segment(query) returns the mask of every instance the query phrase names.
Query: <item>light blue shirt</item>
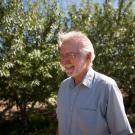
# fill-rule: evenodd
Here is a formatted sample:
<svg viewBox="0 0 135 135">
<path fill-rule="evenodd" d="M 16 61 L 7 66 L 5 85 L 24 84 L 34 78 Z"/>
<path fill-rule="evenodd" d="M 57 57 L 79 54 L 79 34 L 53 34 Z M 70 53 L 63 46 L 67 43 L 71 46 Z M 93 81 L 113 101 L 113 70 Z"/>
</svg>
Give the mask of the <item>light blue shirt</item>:
<svg viewBox="0 0 135 135">
<path fill-rule="evenodd" d="M 74 84 L 74 80 L 70 77 L 63 81 L 61 84 L 58 95 L 57 110 L 58 125 L 59 131 L 59 135 L 127 135 L 133 132 L 132 131 L 125 112 L 125 108 L 124 108 L 122 95 L 115 81 L 112 79 L 104 75 L 94 71 L 91 67 L 80 84 L 80 85 L 75 86 Z"/>
</svg>

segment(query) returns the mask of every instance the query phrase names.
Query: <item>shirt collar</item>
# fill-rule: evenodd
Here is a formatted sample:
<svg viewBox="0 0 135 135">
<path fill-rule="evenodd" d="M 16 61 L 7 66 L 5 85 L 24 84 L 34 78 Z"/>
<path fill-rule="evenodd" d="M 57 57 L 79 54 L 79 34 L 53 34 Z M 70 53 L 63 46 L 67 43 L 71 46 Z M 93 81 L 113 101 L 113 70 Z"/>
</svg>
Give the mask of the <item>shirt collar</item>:
<svg viewBox="0 0 135 135">
<path fill-rule="evenodd" d="M 91 68 L 93 67 L 91 67 L 86 74 L 84 78 L 85 79 L 83 79 L 81 84 L 85 85 L 86 87 L 91 88 L 92 86 L 94 75 L 94 70 Z"/>
<path fill-rule="evenodd" d="M 88 71 L 84 77 L 84 78 L 81 83 L 82 84 L 89 88 L 91 88 L 94 76 L 94 69 L 93 71 L 92 66 Z M 70 88 L 74 88 L 75 87 L 74 80 L 71 76 L 70 78 Z"/>
</svg>

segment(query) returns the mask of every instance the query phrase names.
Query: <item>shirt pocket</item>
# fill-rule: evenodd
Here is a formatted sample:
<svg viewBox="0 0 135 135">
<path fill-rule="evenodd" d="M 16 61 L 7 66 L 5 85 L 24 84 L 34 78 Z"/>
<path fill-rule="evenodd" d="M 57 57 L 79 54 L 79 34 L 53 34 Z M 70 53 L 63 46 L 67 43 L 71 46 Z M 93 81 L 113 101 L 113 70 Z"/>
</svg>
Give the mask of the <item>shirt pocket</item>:
<svg viewBox="0 0 135 135">
<path fill-rule="evenodd" d="M 79 117 L 78 115 L 80 122 L 81 123 L 85 125 L 85 126 L 89 125 L 90 126 L 91 125 L 92 127 L 94 123 L 95 124 L 96 123 L 97 115 L 97 108 L 95 107 L 81 107 L 78 109 L 78 113 Z"/>
<path fill-rule="evenodd" d="M 92 133 L 96 126 L 97 118 L 97 108 L 95 107 L 81 107 L 79 109 L 78 107 L 78 112 L 77 116 L 78 114 L 77 121 L 78 122 L 80 129 L 82 129 L 83 131 L 87 131 L 88 133 Z"/>
<path fill-rule="evenodd" d="M 89 122 L 87 123 L 91 122 L 89 123 L 93 122 L 92 123 L 96 120 L 97 113 L 97 111 L 96 107 L 80 107 L 79 110 L 79 114 L 81 119 L 85 121 L 87 122 L 85 123 Z"/>
</svg>

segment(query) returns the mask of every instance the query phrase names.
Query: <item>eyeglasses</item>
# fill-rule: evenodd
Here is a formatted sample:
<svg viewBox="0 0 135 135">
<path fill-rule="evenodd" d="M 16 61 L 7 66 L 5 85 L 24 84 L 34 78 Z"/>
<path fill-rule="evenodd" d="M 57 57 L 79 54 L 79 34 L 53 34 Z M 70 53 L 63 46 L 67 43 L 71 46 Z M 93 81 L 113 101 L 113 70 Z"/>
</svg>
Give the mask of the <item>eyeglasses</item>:
<svg viewBox="0 0 135 135">
<path fill-rule="evenodd" d="M 60 58 L 61 60 L 64 59 L 74 59 L 81 55 L 80 53 L 72 52 L 64 54 L 60 54 Z"/>
</svg>

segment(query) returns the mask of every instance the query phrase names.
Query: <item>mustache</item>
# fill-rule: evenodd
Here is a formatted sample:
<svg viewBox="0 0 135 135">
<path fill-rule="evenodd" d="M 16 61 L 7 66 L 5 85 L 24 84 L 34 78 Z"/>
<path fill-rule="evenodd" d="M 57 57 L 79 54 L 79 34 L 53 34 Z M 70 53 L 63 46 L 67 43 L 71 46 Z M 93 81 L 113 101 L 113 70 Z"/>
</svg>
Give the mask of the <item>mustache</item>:
<svg viewBox="0 0 135 135">
<path fill-rule="evenodd" d="M 64 73 L 65 69 L 63 65 L 60 65 L 62 71 L 63 71 Z"/>
<path fill-rule="evenodd" d="M 69 68 L 75 66 L 71 64 L 67 64 L 65 65 L 60 65 L 62 70 L 62 71 L 66 71 L 66 68 Z"/>
</svg>

